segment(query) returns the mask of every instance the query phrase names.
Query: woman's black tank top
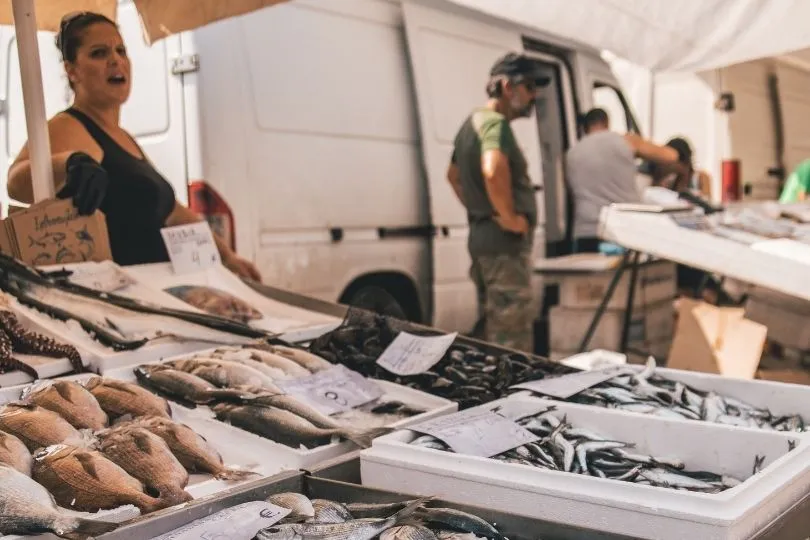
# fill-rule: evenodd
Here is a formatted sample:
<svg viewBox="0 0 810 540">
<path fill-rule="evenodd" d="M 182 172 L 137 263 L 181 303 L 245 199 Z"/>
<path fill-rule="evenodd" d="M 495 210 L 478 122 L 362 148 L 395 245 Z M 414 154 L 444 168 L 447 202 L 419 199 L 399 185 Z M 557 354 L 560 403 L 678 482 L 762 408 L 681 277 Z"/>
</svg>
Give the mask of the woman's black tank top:
<svg viewBox="0 0 810 540">
<path fill-rule="evenodd" d="M 105 214 L 113 259 L 117 264 L 126 265 L 166 262 L 169 258 L 160 231 L 174 207 L 176 199 L 173 188 L 147 159 L 140 159 L 128 152 L 117 143 L 97 124 L 85 114 L 72 107 L 65 111 L 81 123 L 105 153 L 101 165 L 107 173 L 109 180 L 108 188 L 100 209 Z"/>
</svg>

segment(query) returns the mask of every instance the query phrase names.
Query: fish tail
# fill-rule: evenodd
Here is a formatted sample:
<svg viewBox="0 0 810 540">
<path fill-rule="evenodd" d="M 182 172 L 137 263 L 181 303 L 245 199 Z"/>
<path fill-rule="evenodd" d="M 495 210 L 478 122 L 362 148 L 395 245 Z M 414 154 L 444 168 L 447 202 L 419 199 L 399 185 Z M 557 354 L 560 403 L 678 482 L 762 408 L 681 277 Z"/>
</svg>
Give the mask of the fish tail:
<svg viewBox="0 0 810 540">
<path fill-rule="evenodd" d="M 399 523 L 408 518 L 418 510 L 424 506 L 427 502 L 431 501 L 435 497 L 424 497 L 413 501 L 404 508 L 389 518 L 395 523 Z"/>
<path fill-rule="evenodd" d="M 249 478 L 255 476 L 259 474 L 253 471 L 242 470 L 230 468 L 224 468 L 213 476 L 217 479 L 227 481 L 241 481 Z"/>
<path fill-rule="evenodd" d="M 362 448 L 370 448 L 374 439 L 391 433 L 395 429 L 388 427 L 379 427 L 360 431 L 348 430 L 343 433 L 344 437 L 358 446 Z"/>
<path fill-rule="evenodd" d="M 160 499 L 171 502 L 171 505 L 174 505 L 192 501 L 194 499 L 193 496 L 179 486 L 173 485 L 166 485 L 158 488 Z"/>
<path fill-rule="evenodd" d="M 58 519 L 54 524 L 54 531 L 60 536 L 67 539 L 76 540 L 83 540 L 99 536 L 116 529 L 119 524 L 109 522 L 70 517 L 66 516 Z"/>
</svg>

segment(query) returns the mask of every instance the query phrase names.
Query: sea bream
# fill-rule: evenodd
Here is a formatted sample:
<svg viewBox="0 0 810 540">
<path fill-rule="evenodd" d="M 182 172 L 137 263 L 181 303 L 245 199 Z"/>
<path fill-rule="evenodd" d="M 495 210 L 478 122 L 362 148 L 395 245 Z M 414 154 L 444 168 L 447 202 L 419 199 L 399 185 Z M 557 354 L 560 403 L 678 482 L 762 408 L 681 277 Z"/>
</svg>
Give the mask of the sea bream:
<svg viewBox="0 0 810 540">
<path fill-rule="evenodd" d="M 62 380 L 46 381 L 29 386 L 23 391 L 21 399 L 57 413 L 77 429 L 88 429 L 97 430 L 105 428 L 109 424 L 109 419 L 96 398 L 86 388 L 76 381 Z"/>
<path fill-rule="evenodd" d="M 136 384 L 123 381 L 96 376 L 85 382 L 85 386 L 98 401 L 104 411 L 113 419 L 128 415 L 133 417 L 148 416 L 161 416 L 167 418 L 171 417 L 171 410 L 168 402 L 162 398 Z"/>
<path fill-rule="evenodd" d="M 34 535 L 44 532 L 51 532 L 63 538 L 81 539 L 99 536 L 116 528 L 118 524 L 80 518 L 57 507 L 53 497 L 42 485 L 11 467 L 0 465 L 0 535 Z"/>
<path fill-rule="evenodd" d="M 211 446 L 205 438 L 195 432 L 192 428 L 163 417 L 142 417 L 121 426 L 132 426 L 141 427 L 162 438 L 182 465 L 190 472 L 198 472 L 211 474 L 218 479 L 232 481 L 240 481 L 257 474 L 253 472 L 233 469 L 224 465 L 222 457 L 218 451 Z"/>
<path fill-rule="evenodd" d="M 40 448 L 65 442 L 77 444 L 86 439 L 81 433 L 57 413 L 33 404 L 21 403 L 11 403 L 0 408 L 0 429 L 15 436 L 24 443 L 29 450 L 33 452 Z"/>
</svg>

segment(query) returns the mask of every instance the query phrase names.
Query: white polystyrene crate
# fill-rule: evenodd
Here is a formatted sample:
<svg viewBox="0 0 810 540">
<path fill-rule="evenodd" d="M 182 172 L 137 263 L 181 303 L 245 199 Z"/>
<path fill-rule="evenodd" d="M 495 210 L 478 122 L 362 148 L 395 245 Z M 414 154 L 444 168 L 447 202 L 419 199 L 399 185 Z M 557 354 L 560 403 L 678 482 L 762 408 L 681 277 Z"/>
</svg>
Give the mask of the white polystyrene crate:
<svg viewBox="0 0 810 540">
<path fill-rule="evenodd" d="M 712 391 L 719 395 L 737 399 L 756 407 L 768 409 L 774 416 L 789 415 L 800 415 L 810 427 L 810 386 L 772 381 L 742 379 L 700 372 L 662 368 L 655 368 L 655 375 L 682 383 L 701 391 Z M 637 371 L 642 371 L 645 366 L 629 365 L 628 367 Z M 793 433 L 800 437 L 803 433 Z"/>
<path fill-rule="evenodd" d="M 250 326 L 270 332 L 279 334 L 282 339 L 293 342 L 299 342 L 313 339 L 338 327 L 343 320 L 339 318 L 285 303 L 265 296 L 251 288 L 226 268 L 220 265 L 193 273 L 178 275 L 174 273 L 170 264 L 151 264 L 125 267 L 127 274 L 163 292 L 165 288 L 182 285 L 193 285 L 213 287 L 236 297 L 249 304 L 265 316 L 262 319 L 248 322 Z"/>
<path fill-rule="evenodd" d="M 372 447 L 360 453 L 363 485 L 417 495 L 432 495 L 459 503 L 473 503 L 498 510 L 571 525 L 595 525 L 604 532 L 658 540 L 680 540 L 684 538 L 727 540 L 748 538 L 806 494 L 810 486 L 810 442 L 782 433 L 738 429 L 706 423 L 673 421 L 610 410 L 516 395 L 484 406 L 490 409 L 508 402 L 521 405 L 542 404 L 555 405 L 561 416 L 566 414 L 568 423 L 603 434 L 606 438 L 634 443 L 636 453 L 681 459 L 689 469 L 732 475 L 745 480 L 741 485 L 718 494 L 695 493 L 537 468 L 424 448 L 409 444 L 418 434 L 405 430 L 376 439 Z M 749 478 L 757 455 L 764 456 L 764 467 L 759 474 Z M 789 441 L 796 441 L 799 445 L 789 453 Z"/>
<path fill-rule="evenodd" d="M 228 441 L 228 446 L 245 446 L 254 461 L 259 458 L 277 469 L 273 473 L 283 470 L 310 467 L 349 452 L 357 450 L 357 446 L 348 441 L 336 442 L 310 449 L 295 449 L 259 436 L 217 420 L 213 412 L 207 407 L 201 406 L 191 410 L 172 402 L 172 406 L 189 418 L 188 424 L 196 430 L 200 429 L 216 437 L 216 429 L 224 429 L 227 435 L 219 440 Z M 401 420 L 388 426 L 394 430 L 438 416 L 454 412 L 458 409 L 458 403 L 407 387 L 386 381 L 374 380 L 384 391 L 383 399 L 396 400 L 418 408 L 426 409 L 425 413 Z M 131 382 L 136 382 L 134 371 L 135 365 L 121 368 L 106 370 L 101 376 Z M 0 388 L 0 404 L 18 400 L 28 384 L 7 388 Z M 93 375 L 84 374 L 76 376 L 64 377 L 62 379 L 85 380 Z M 164 361 L 175 360 L 184 356 L 168 358 Z M 237 439 L 243 443 L 236 444 Z M 201 354 L 214 350 L 210 349 Z"/>
<path fill-rule="evenodd" d="M 150 342 L 137 349 L 129 351 L 115 351 L 92 338 L 75 320 L 67 321 L 58 320 L 36 310 L 15 302 L 14 310 L 22 324 L 31 330 L 53 336 L 57 341 L 72 345 L 78 350 L 87 366 L 92 370 L 98 372 L 123 366 L 152 361 L 171 356 L 190 353 L 211 347 L 212 342 L 235 345 L 249 343 L 250 339 L 213 330 L 204 329 L 201 333 L 206 333 L 211 341 L 162 339 Z M 65 373 L 70 370 L 69 365 L 65 359 Z M 155 325 L 160 325 L 160 319 L 156 319 Z"/>
</svg>

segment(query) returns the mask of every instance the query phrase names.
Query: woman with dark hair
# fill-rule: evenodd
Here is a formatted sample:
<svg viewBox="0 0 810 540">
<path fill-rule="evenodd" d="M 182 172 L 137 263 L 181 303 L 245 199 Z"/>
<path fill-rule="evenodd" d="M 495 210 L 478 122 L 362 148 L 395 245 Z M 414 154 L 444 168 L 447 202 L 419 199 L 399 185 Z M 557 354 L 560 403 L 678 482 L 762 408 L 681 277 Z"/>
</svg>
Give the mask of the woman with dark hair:
<svg viewBox="0 0 810 540">
<path fill-rule="evenodd" d="M 670 164 L 651 163 L 648 165 L 653 185 L 667 188 L 679 192 L 687 192 L 711 202 L 711 177 L 704 171 L 699 171 L 694 168 L 693 159 L 693 151 L 688 141 L 680 137 L 675 137 L 668 141 L 665 146 L 672 148 L 678 153 L 678 162 Z"/>
<path fill-rule="evenodd" d="M 176 201 L 174 189 L 154 167 L 133 137 L 120 126 L 121 108 L 130 95 L 131 85 L 130 59 L 116 24 L 105 16 L 90 12 L 82 12 L 64 17 L 55 42 L 62 55 L 69 84 L 74 93 L 73 106 L 54 116 L 48 123 L 56 195 L 60 198 L 70 198 L 81 215 L 89 215 L 99 209 L 105 214 L 114 262 L 123 265 L 164 262 L 169 260 L 160 230 L 164 227 L 203 221 L 201 217 Z M 29 152 L 27 143 L 8 171 L 8 191 L 10 197 L 24 203 L 34 202 Z M 239 276 L 259 280 L 260 276 L 253 264 L 237 256 L 222 239 L 214 235 L 224 265 Z"/>
</svg>

